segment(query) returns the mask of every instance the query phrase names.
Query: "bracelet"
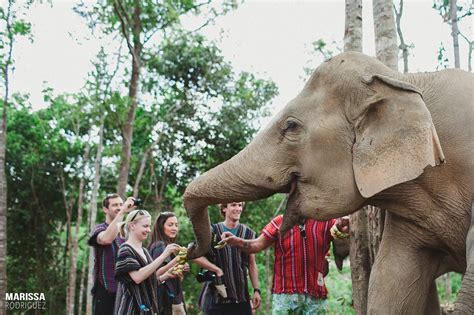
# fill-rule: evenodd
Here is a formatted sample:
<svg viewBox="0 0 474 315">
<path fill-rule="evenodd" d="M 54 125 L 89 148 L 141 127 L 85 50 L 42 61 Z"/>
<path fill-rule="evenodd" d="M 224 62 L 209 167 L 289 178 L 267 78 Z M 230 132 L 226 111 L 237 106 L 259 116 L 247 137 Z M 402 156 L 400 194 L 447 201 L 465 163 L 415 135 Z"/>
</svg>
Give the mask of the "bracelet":
<svg viewBox="0 0 474 315">
<path fill-rule="evenodd" d="M 257 291 L 261 296 L 261 290 L 258 288 L 254 288 L 254 295 Z"/>
<path fill-rule="evenodd" d="M 161 280 L 161 276 L 162 275 L 158 276 L 158 282 L 161 284 L 163 284 L 167 281 L 165 280 Z"/>
</svg>

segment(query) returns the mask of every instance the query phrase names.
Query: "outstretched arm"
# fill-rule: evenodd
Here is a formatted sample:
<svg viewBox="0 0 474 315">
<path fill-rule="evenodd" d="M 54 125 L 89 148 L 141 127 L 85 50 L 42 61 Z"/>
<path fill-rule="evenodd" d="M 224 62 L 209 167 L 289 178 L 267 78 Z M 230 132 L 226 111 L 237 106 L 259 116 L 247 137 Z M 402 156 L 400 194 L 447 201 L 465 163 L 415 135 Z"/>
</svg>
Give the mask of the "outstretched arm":
<svg viewBox="0 0 474 315">
<path fill-rule="evenodd" d="M 243 239 L 236 236 L 229 232 L 224 232 L 221 237 L 222 241 L 227 243 L 228 245 L 238 247 L 249 253 L 256 253 L 261 251 L 267 248 L 272 245 L 275 240 L 270 239 L 261 234 L 258 238 L 249 240 Z"/>
</svg>

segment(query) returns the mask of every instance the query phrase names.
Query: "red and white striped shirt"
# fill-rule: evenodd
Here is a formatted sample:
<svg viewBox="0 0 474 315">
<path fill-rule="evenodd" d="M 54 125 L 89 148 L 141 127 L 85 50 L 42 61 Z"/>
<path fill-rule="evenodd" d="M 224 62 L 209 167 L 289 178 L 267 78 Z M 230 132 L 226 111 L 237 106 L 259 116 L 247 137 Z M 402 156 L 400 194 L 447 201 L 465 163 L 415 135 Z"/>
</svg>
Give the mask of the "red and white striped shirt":
<svg viewBox="0 0 474 315">
<path fill-rule="evenodd" d="M 277 294 L 281 293 L 292 294 L 308 294 L 317 298 L 327 298 L 327 289 L 324 283 L 324 279 L 323 275 L 325 266 L 325 257 L 328 253 L 331 239 L 330 228 L 336 223 L 335 219 L 327 221 L 319 221 L 312 219 L 307 219 L 305 223 L 305 230 L 306 238 L 303 237 L 299 226 L 295 226 L 283 236 L 278 232 L 284 216 L 279 215 L 264 227 L 262 233 L 267 239 L 275 240 L 275 245 L 274 278 L 272 292 Z"/>
</svg>

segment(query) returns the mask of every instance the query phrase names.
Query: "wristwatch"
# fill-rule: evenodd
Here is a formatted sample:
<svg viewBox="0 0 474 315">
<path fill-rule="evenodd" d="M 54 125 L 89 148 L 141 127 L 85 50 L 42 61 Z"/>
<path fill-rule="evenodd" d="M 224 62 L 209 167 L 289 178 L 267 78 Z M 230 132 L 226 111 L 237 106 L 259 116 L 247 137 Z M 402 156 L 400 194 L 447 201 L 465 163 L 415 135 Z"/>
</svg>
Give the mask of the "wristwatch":
<svg viewBox="0 0 474 315">
<path fill-rule="evenodd" d="M 261 290 L 258 288 L 254 288 L 254 293 L 257 292 L 261 295 Z"/>
</svg>

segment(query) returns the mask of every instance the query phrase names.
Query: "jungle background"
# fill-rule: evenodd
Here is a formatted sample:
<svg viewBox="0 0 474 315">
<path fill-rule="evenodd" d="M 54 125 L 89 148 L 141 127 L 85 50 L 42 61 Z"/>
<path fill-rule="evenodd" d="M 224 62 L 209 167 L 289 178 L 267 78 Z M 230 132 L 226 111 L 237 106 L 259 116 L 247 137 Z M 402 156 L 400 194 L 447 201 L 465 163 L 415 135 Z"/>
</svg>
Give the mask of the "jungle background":
<svg viewBox="0 0 474 315">
<path fill-rule="evenodd" d="M 103 0 L 76 3 L 73 10 L 89 28 L 92 35 L 105 42 L 90 61 L 91 67 L 78 93 L 63 93 L 46 84 L 42 91 L 43 107 L 39 109 L 28 94 L 11 89 L 11 77 L 21 60 L 15 58 L 15 45 L 21 40 L 35 41 L 35 28 L 29 21 L 29 12 L 34 5 L 54 6 L 56 2 L 7 1 L 0 7 L 0 48 L 2 128 L 0 134 L 0 297 L 2 304 L 6 292 L 44 292 L 48 310 L 27 312 L 41 314 L 90 314 L 91 296 L 92 253 L 86 242 L 91 227 L 105 219 L 100 203 L 107 193 L 118 192 L 123 196 L 138 196 L 144 199 L 144 207 L 155 216 L 161 211 L 175 211 L 180 223 L 179 243 L 184 246 L 193 240 L 192 228 L 184 210 L 181 197 L 187 184 L 199 174 L 230 158 L 246 146 L 272 113 L 272 101 L 278 96 L 279 88 L 275 82 L 259 74 L 235 70 L 215 41 L 207 39 L 202 30 L 243 4 L 234 0 L 214 1 L 180 0 Z M 461 67 L 471 72 L 472 31 L 458 28 L 458 22 L 470 20 L 473 9 L 472 1 L 433 1 L 430 9 L 439 14 L 440 22 L 452 31 L 453 42 L 440 43 L 438 50 L 425 57 L 436 60 L 437 68 L 460 67 L 459 41 L 467 43 L 468 51 Z M 362 50 L 348 46 L 351 34 L 358 34 L 347 22 L 360 16 L 349 11 L 350 4 L 362 7 L 362 1 L 346 1 L 346 34 L 342 29 L 340 38 L 320 38 L 315 30 L 305 77 L 322 61 L 344 50 Z M 329 289 L 329 313 L 334 314 L 353 314 L 351 271 L 348 258 L 341 273 L 332 262 L 326 282 Z M 393 23 L 386 27 L 394 33 L 396 63 L 402 65 L 398 71 L 409 72 L 410 51 L 417 43 L 405 42 L 402 29 L 403 1 L 379 1 L 391 10 Z M 241 221 L 259 232 L 280 210 L 284 196 L 277 195 L 267 199 L 246 204 Z M 257 255 L 263 303 L 257 314 L 269 314 L 271 307 L 270 297 L 272 281 L 273 253 L 270 249 Z M 437 279 L 440 301 L 448 308 L 455 299 L 461 278 L 459 274 L 450 273 Z M 194 265 L 183 283 L 187 308 L 190 314 L 197 314 L 196 302 L 201 287 L 193 277 L 200 270 Z M 222 220 L 216 206 L 209 209 L 213 223 Z M 183 28 L 182 20 L 193 16 L 195 28 Z M 446 45 L 453 45 L 453 55 L 448 55 Z M 384 20 L 384 16 L 376 17 L 374 8 L 374 23 Z"/>
</svg>

